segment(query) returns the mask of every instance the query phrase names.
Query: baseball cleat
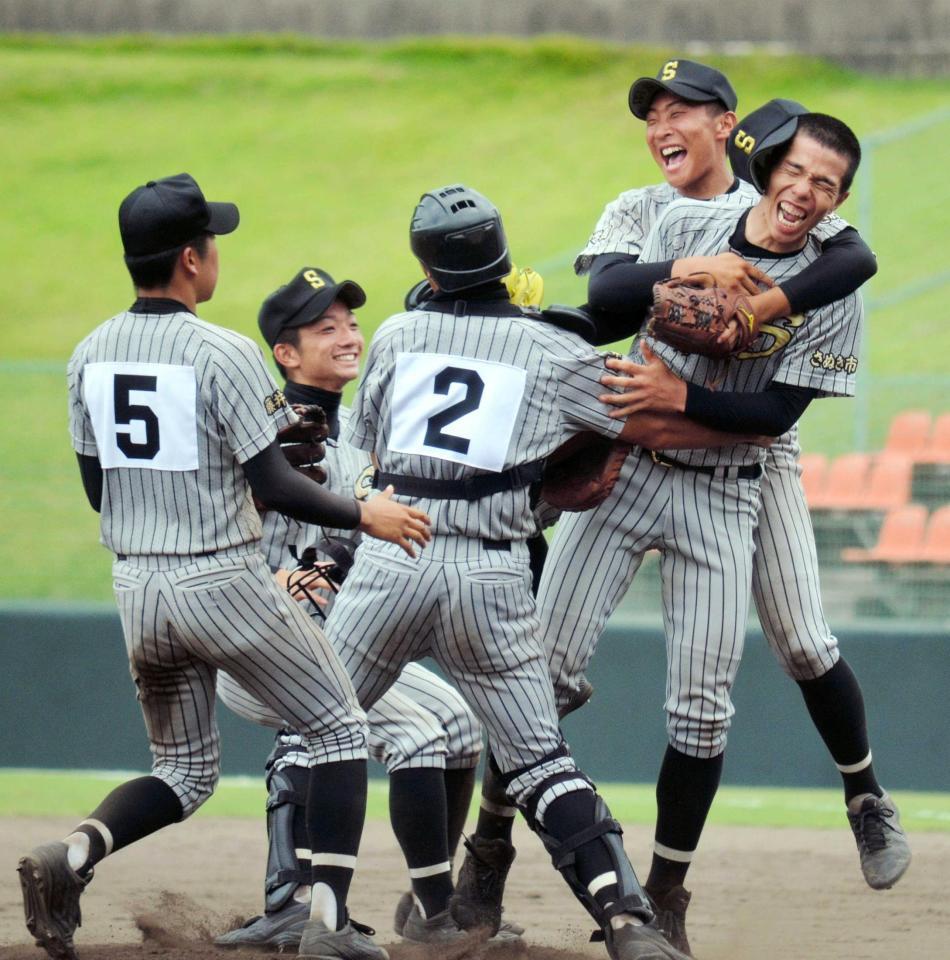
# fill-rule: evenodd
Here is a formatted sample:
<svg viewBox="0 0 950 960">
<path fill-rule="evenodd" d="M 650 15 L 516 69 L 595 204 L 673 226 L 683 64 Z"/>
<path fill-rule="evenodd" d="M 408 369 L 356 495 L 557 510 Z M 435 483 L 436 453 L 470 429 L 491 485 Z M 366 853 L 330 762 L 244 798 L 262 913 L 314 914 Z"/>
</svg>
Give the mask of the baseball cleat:
<svg viewBox="0 0 950 960">
<path fill-rule="evenodd" d="M 303 926 L 309 918 L 309 905 L 292 900 L 279 910 L 250 918 L 240 927 L 227 932 L 215 938 L 214 945 L 226 948 L 246 948 L 280 952 L 297 948 L 300 942 Z"/>
<path fill-rule="evenodd" d="M 399 898 L 394 917 L 394 929 L 398 936 L 403 936 L 407 921 L 415 906 L 414 900 L 411 892 L 406 892 Z M 520 941 L 525 929 L 520 924 L 503 920 L 497 933 L 486 942 L 490 944 L 510 944 Z M 428 940 L 424 941 L 413 935 L 405 935 L 407 939 L 422 942 L 432 942 Z M 424 922 L 416 909 L 416 914 L 420 922 Z M 410 933 L 415 932 L 411 926 Z M 457 925 L 453 922 L 453 926 L 458 929 Z"/>
<path fill-rule="evenodd" d="M 372 940 L 373 929 L 349 919 L 344 927 L 337 931 L 331 931 L 321 920 L 307 920 L 304 924 L 297 956 L 321 960 L 389 960 L 389 954 Z"/>
<path fill-rule="evenodd" d="M 898 809 L 886 791 L 880 798 L 872 794 L 862 794 L 851 799 L 848 804 L 848 817 L 859 851 L 861 868 L 868 885 L 876 890 L 889 889 L 904 875 L 911 861 L 911 853 L 906 834 L 901 824 Z"/>
<path fill-rule="evenodd" d="M 449 910 L 454 921 L 464 930 L 488 928 L 493 936 L 499 931 L 502 921 L 502 902 L 505 882 L 516 852 L 514 846 L 501 839 L 487 840 L 476 835 L 465 841 L 467 853 L 459 873 L 455 891 L 449 899 Z"/>
<path fill-rule="evenodd" d="M 669 943 L 685 955 L 691 957 L 692 955 L 686 932 L 685 918 L 691 895 L 682 885 L 677 885 L 661 896 L 655 897 L 647 891 L 656 915 L 654 924 Z"/>
<path fill-rule="evenodd" d="M 37 945 L 43 948 L 53 960 L 79 960 L 73 942 L 73 934 L 81 922 L 79 899 L 92 874 L 84 880 L 69 865 L 67 844 L 57 841 L 38 846 L 28 855 L 20 859 L 18 867 L 27 928 L 34 937 Z"/>
<path fill-rule="evenodd" d="M 615 930 L 606 925 L 604 932 L 608 953 L 612 960 L 691 960 L 690 956 L 670 944 L 654 923 L 648 925 L 632 924 L 628 923 Z"/>
</svg>

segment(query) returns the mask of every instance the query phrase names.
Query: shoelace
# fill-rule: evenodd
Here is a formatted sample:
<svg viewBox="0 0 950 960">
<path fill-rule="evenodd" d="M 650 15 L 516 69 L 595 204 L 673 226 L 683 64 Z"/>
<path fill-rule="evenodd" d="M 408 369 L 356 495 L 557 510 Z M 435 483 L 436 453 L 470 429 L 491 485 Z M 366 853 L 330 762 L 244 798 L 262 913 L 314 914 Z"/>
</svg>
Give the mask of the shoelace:
<svg viewBox="0 0 950 960">
<path fill-rule="evenodd" d="M 861 842 L 868 852 L 876 852 L 886 847 L 885 828 L 890 826 L 884 820 L 894 815 L 894 810 L 882 804 L 862 809 L 857 815 L 857 831 Z"/>
</svg>

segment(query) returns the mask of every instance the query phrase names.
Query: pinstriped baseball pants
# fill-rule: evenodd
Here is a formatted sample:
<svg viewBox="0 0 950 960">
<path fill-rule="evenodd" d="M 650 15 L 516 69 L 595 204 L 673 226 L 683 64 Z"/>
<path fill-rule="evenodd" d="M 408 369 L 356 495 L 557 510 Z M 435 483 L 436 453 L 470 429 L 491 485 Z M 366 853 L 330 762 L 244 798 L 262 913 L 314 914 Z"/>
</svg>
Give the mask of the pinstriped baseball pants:
<svg viewBox="0 0 950 960">
<path fill-rule="evenodd" d="M 784 671 L 794 680 L 810 680 L 824 675 L 839 659 L 837 640 L 831 632 L 824 615 L 820 587 L 819 569 L 812 522 L 802 486 L 797 429 L 777 440 L 768 451 L 765 474 L 761 483 L 761 503 L 755 537 L 752 594 L 764 635 Z"/>
<path fill-rule="evenodd" d="M 393 685 L 367 713 L 369 728 L 369 756 L 386 766 L 388 774 L 403 769 L 426 768 L 460 769 L 476 766 L 481 750 L 481 727 L 456 690 L 420 664 L 412 663 L 406 665 Z M 217 693 L 222 702 L 237 714 L 253 722 L 279 729 L 288 728 L 288 723 L 250 695 L 226 673 L 222 671 L 217 676 Z M 281 746 L 302 748 L 290 756 L 286 765 L 310 766 L 299 734 L 281 735 Z"/>
<path fill-rule="evenodd" d="M 670 744 L 689 756 L 708 758 L 722 753 L 734 708 L 729 695 L 741 659 L 748 612 L 754 533 L 759 502 L 759 480 L 723 479 L 683 469 L 663 466 L 634 450 L 611 495 L 599 508 L 583 513 L 564 513 L 555 534 L 538 591 L 538 611 L 558 704 L 570 702 L 609 618 L 626 592 L 648 549 L 655 548 L 661 552 L 662 595 L 668 666 L 665 707 Z M 634 657 L 626 668 L 637 669 Z"/>
<path fill-rule="evenodd" d="M 562 744 L 551 685 L 538 630 L 526 543 L 514 541 L 510 550 L 487 549 L 480 539 L 436 534 L 421 555 L 411 560 L 396 546 L 367 538 L 362 541 L 346 583 L 327 621 L 326 632 L 350 674 L 361 703 L 369 709 L 394 682 L 404 664 L 428 655 L 450 676 L 487 731 L 497 761 L 503 772 L 531 768 L 511 789 L 520 803 L 552 772 L 562 771 L 564 760 L 542 762 Z"/>
<path fill-rule="evenodd" d="M 168 784 L 180 799 L 187 816 L 212 793 L 219 771 L 219 736 L 214 714 L 215 670 L 226 669 L 243 687 L 294 725 L 305 739 L 310 754 L 318 763 L 367 758 L 367 724 L 347 674 L 331 646 L 293 599 L 277 585 L 262 555 L 244 545 L 204 557 L 141 556 L 116 561 L 113 566 L 113 583 L 129 659 L 153 755 L 153 774 Z"/>
</svg>

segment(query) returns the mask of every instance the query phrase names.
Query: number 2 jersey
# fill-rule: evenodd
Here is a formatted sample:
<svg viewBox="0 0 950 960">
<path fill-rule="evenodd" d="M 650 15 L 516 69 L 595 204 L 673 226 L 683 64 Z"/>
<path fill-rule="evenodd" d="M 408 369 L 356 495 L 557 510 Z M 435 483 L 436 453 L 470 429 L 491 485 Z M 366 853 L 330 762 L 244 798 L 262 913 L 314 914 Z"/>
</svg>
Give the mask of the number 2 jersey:
<svg viewBox="0 0 950 960">
<path fill-rule="evenodd" d="M 157 299 L 139 300 L 128 310 L 103 323 L 77 345 L 67 368 L 71 441 L 78 454 L 98 457 L 104 473 L 101 512 L 101 542 L 116 553 L 177 555 L 203 553 L 260 540 L 261 526 L 241 465 L 275 440 L 277 429 L 294 420 L 284 398 L 266 368 L 260 348 L 247 337 L 200 320 L 175 301 Z"/>
<path fill-rule="evenodd" d="M 616 437 L 624 422 L 608 418 L 610 409 L 596 398 L 606 389 L 598 382 L 605 371 L 604 358 L 579 337 L 525 316 L 500 294 L 498 299 L 468 301 L 469 315 L 454 316 L 454 302 L 426 303 L 426 308 L 395 315 L 382 324 L 373 338 L 347 430 L 349 443 L 376 454 L 381 471 L 398 475 L 440 480 L 463 480 L 477 475 L 497 473 L 546 457 L 572 434 L 587 430 Z M 523 486 L 470 501 L 417 497 L 412 502 L 431 516 L 433 535 L 446 534 L 501 540 L 530 538 L 539 530 L 531 510 L 529 487 Z"/>
</svg>

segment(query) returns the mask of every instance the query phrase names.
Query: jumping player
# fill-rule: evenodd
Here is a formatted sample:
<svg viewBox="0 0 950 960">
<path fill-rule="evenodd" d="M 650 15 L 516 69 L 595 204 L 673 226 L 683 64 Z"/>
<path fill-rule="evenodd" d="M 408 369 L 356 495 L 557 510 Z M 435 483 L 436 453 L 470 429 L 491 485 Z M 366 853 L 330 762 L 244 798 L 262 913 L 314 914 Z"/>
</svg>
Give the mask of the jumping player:
<svg viewBox="0 0 950 960">
<path fill-rule="evenodd" d="M 660 279 L 702 271 L 712 273 L 720 285 L 739 287 L 751 297 L 759 323 L 807 311 L 848 295 L 876 271 L 876 260 L 856 232 L 833 214 L 821 226 L 821 253 L 799 272 L 773 283 L 756 265 L 730 250 L 707 256 L 676 254 L 659 263 L 646 262 L 641 253 L 650 229 L 671 203 L 683 197 L 749 206 L 759 199 L 751 184 L 733 176 L 726 163 L 726 142 L 741 142 L 740 152 L 765 143 L 784 120 L 735 126 L 736 95 L 725 75 L 703 64 L 679 58 L 665 63 L 655 76 L 635 81 L 628 97 L 632 113 L 646 122 L 646 143 L 666 182 L 625 192 L 606 207 L 574 268 L 589 277 L 589 301 L 600 331 L 595 343 L 607 343 L 635 334 L 652 299 L 652 285 Z M 784 670 L 799 683 L 812 717 L 843 775 L 847 800 L 858 806 L 883 793 L 872 772 L 860 686 L 839 652 L 822 613 L 813 532 L 798 475 L 797 430 L 793 429 L 769 448 L 762 486 L 753 569 L 753 594 L 764 631 Z M 656 903 L 663 928 L 686 950 L 685 914 L 690 895 L 681 884 L 719 780 L 721 761 L 698 761 L 669 746 L 658 779 L 657 853 L 646 886 Z M 605 569 L 600 574 L 587 568 L 564 627 L 550 631 L 546 641 L 560 709 L 586 699 L 591 689 L 583 674 L 607 616 L 618 605 L 633 575 Z M 497 900 L 514 852 L 510 845 L 511 810 L 503 809 L 487 776 L 477 828 L 455 894 L 475 902 Z M 875 886 L 895 872 L 874 836 L 891 836 L 887 805 L 853 822 L 867 879 Z M 548 577 L 541 615 L 550 623 L 560 575 L 574 575 L 582 563 L 565 528 L 556 531 L 551 561 L 559 570 Z M 618 548 L 604 507 L 570 519 L 576 530 L 601 529 L 606 557 Z M 669 813 L 680 795 L 693 798 L 671 825 Z M 591 597 L 605 597 L 604 617 L 591 604 Z M 868 836 L 875 850 L 868 856 Z"/>
<path fill-rule="evenodd" d="M 312 760 L 305 812 L 313 859 L 314 898 L 300 948 L 301 955 L 385 960 L 386 953 L 347 921 L 346 899 L 362 829 L 366 791 L 366 723 L 349 679 L 331 645 L 275 581 L 259 550 L 261 527 L 250 491 L 271 507 L 306 522 L 331 524 L 387 538 L 410 555 L 429 539 L 428 518 L 383 496 L 364 503 L 329 493 L 291 468 L 279 450 L 277 428 L 293 419 L 285 399 L 266 370 L 259 348 L 244 336 L 198 320 L 195 306 L 212 298 L 218 277 L 216 235 L 230 233 L 239 225 L 236 205 L 208 202 L 189 174 L 149 182 L 129 193 L 119 208 L 119 223 L 126 261 L 138 296 L 133 305 L 95 329 L 74 351 L 68 369 L 71 435 L 89 502 L 101 515 L 101 542 L 116 554 L 112 576 L 130 663 L 153 755 L 153 773 L 118 786 L 64 841 L 44 844 L 19 861 L 27 929 L 53 959 L 76 960 L 73 933 L 80 921 L 79 898 L 97 863 L 118 849 L 191 814 L 213 792 L 218 776 L 219 745 L 213 705 L 216 668 L 226 668 L 248 691 L 295 725 Z"/>
<path fill-rule="evenodd" d="M 542 618 L 559 688 L 569 688 L 585 667 L 607 618 L 631 581 L 647 546 L 660 546 L 668 629 L 668 747 L 658 782 L 658 821 L 648 889 L 668 917 L 664 925 L 682 949 L 688 950 L 684 918 L 690 895 L 681 887 L 719 781 L 726 731 L 733 711 L 728 694 L 741 651 L 745 610 L 745 577 L 749 573 L 765 631 L 787 670 L 798 678 L 809 710 L 841 771 L 865 878 L 875 888 L 893 885 L 907 867 L 910 853 L 895 809 L 873 776 L 860 690 L 821 617 L 813 536 L 796 469 L 797 443 L 794 435 L 781 437 L 766 455 L 764 493 L 754 499 L 759 525 L 755 546 L 756 576 L 746 569 L 747 532 L 743 523 L 745 498 L 739 495 L 732 520 L 704 546 L 705 556 L 698 565 L 682 544 L 668 542 L 649 528 L 650 518 L 631 504 L 645 481 L 636 459 L 627 465 L 624 490 L 589 517 L 569 516 L 556 536 L 550 575 L 566 575 L 568 542 L 576 559 L 615 550 L 624 558 L 612 571 L 594 572 L 594 594 L 605 598 L 599 609 L 573 610 L 558 627 L 570 599 L 553 597 L 542 580 Z M 644 264 L 694 256 L 738 255 L 781 285 L 821 258 L 822 218 L 844 200 L 860 155 L 856 139 L 843 124 L 819 114 L 802 118 L 797 136 L 786 135 L 768 192 L 746 216 L 733 204 L 682 200 L 670 207 L 641 250 Z M 695 421 L 780 436 L 790 430 L 813 397 L 853 394 L 861 304 L 849 295 L 826 306 L 762 326 L 760 339 L 744 354 L 715 368 L 663 356 L 689 385 L 690 404 L 678 408 Z M 696 471 L 718 475 L 724 466 L 752 465 L 740 448 L 726 461 L 720 451 L 675 458 L 669 482 L 691 481 L 695 488 L 679 502 L 678 524 L 686 537 L 693 537 L 715 497 Z M 640 404 L 657 402 L 644 396 L 651 378 L 669 387 L 662 363 L 652 360 L 639 372 Z M 732 497 L 745 492 L 740 476 L 726 492 Z M 796 610 L 793 591 L 810 606 Z M 819 672 L 822 655 L 835 666 Z M 737 415 L 744 399 L 748 416 Z"/>
</svg>

